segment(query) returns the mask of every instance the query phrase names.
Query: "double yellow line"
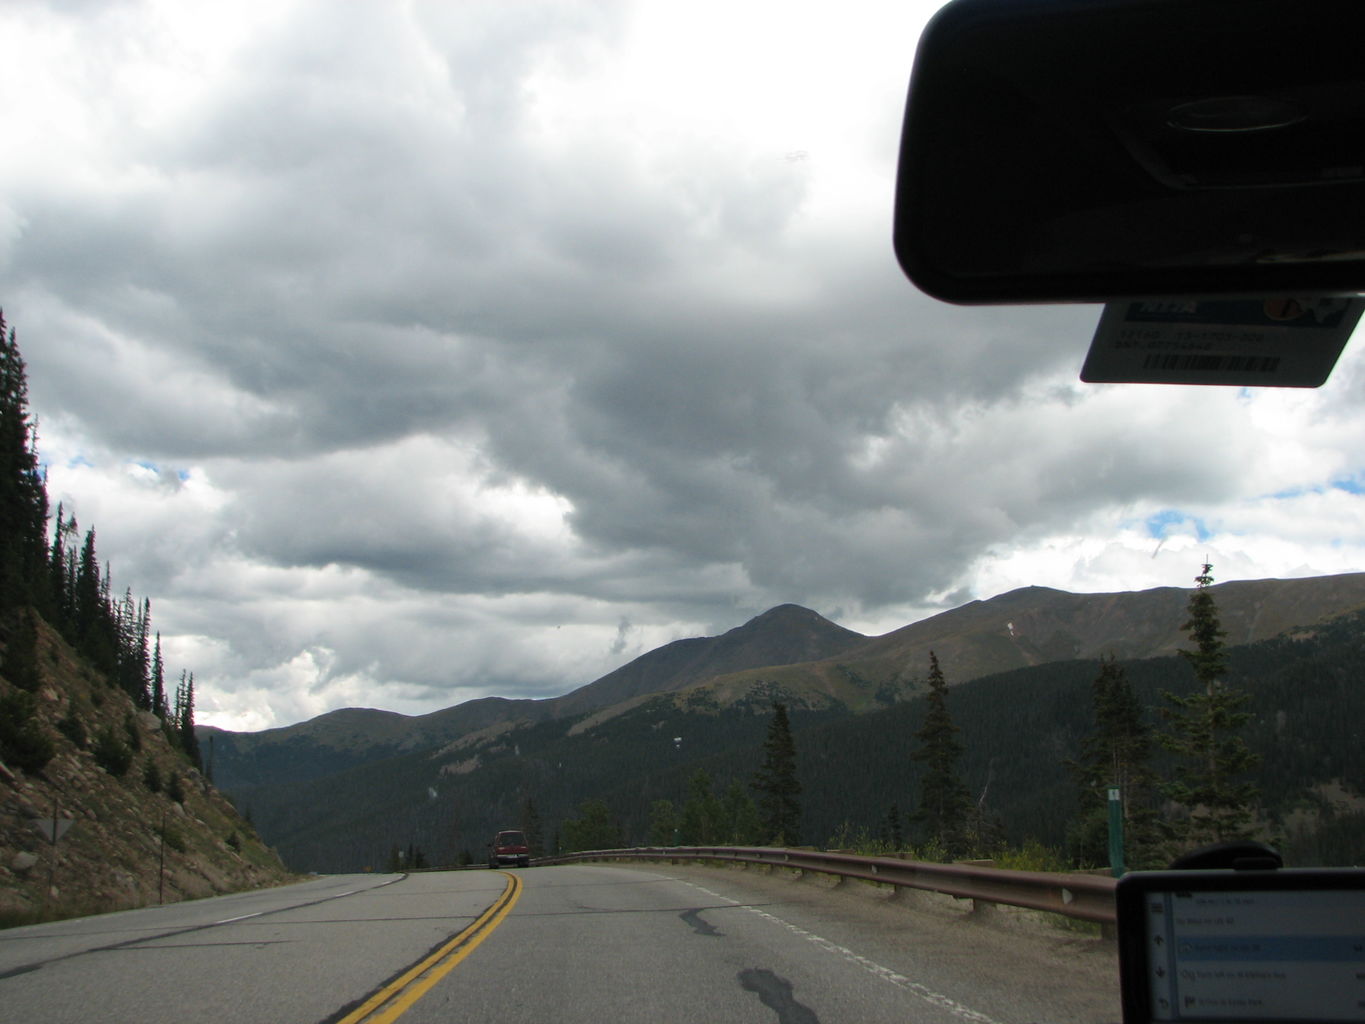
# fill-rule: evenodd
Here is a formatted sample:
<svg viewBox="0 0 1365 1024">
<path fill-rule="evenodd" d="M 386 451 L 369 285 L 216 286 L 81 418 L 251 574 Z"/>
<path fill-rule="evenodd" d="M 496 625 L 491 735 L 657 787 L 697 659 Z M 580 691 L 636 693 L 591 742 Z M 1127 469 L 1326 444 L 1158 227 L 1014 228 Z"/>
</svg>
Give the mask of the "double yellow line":
<svg viewBox="0 0 1365 1024">
<path fill-rule="evenodd" d="M 428 956 L 368 998 L 354 1011 L 336 1024 L 386 1024 L 395 1021 L 476 948 L 497 927 L 519 899 L 523 883 L 516 875 L 505 873 L 508 882 L 501 896 L 472 923 Z"/>
</svg>

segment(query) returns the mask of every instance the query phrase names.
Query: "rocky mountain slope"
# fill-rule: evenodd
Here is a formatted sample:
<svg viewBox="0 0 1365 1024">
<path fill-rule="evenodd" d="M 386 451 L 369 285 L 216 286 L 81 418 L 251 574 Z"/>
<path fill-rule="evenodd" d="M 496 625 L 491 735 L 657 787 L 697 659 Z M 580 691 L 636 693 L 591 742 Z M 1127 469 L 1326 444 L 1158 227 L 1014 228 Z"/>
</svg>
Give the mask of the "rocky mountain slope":
<svg viewBox="0 0 1365 1024">
<path fill-rule="evenodd" d="M 294 878 L 229 802 L 169 741 L 157 716 L 137 709 L 130 698 L 91 671 L 52 630 L 38 622 L 39 688 L 31 695 L 12 686 L 0 668 L 0 698 L 30 703 L 35 731 L 51 743 L 55 753 L 41 769 L 28 771 L 0 762 L 0 924 L 121 909 L 280 884 Z M 55 845 L 51 841 L 53 819 L 63 831 Z M 100 744 L 112 736 L 112 747 Z"/>
</svg>

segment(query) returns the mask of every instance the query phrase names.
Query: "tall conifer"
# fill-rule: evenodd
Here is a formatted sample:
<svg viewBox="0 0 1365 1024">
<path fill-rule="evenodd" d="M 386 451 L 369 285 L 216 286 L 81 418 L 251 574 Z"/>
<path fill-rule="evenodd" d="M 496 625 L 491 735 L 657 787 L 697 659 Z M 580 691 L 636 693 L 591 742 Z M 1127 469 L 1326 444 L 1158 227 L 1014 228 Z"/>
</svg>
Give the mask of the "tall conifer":
<svg viewBox="0 0 1365 1024">
<path fill-rule="evenodd" d="M 765 842 L 780 845 L 800 844 L 801 812 L 799 798 L 801 787 L 796 776 L 796 755 L 786 704 L 774 701 L 774 713 L 763 747 L 764 759 L 751 784 L 756 793 L 760 821 Z"/>
<path fill-rule="evenodd" d="M 1226 668 L 1224 636 L 1212 590 L 1211 564 L 1204 563 L 1188 606 L 1188 618 L 1182 628 L 1195 643 L 1194 649 L 1178 651 L 1191 665 L 1199 686 L 1185 697 L 1165 691 L 1162 715 L 1169 728 L 1161 743 L 1178 757 L 1173 779 L 1162 787 L 1166 795 L 1187 809 L 1189 818 L 1174 824 L 1175 838 L 1192 847 L 1218 841 L 1250 837 L 1253 830 L 1253 807 L 1259 793 L 1244 777 L 1259 762 L 1239 733 L 1251 716 L 1245 708 L 1249 695 L 1228 685 L 1223 678 Z"/>
<path fill-rule="evenodd" d="M 165 690 L 164 665 L 162 657 L 159 630 L 156 635 L 152 659 L 151 678 L 151 696 L 152 704 L 151 709 L 163 723 L 168 718 L 169 712 Z"/>
<path fill-rule="evenodd" d="M 1146 867 L 1157 841 L 1153 801 L 1156 778 L 1150 766 L 1152 736 L 1141 706 L 1122 666 L 1112 656 L 1101 660 L 1100 670 L 1092 685 L 1092 704 L 1095 723 L 1094 730 L 1082 743 L 1081 757 L 1069 763 L 1081 792 L 1082 828 L 1078 834 L 1081 855 L 1102 863 L 1103 838 L 1108 828 L 1108 789 L 1118 787 L 1128 865 Z"/>
<path fill-rule="evenodd" d="M 39 567 L 43 564 L 46 544 L 45 538 L 48 509 L 44 477 L 37 457 L 36 428 L 30 420 L 25 365 L 19 351 L 14 330 L 8 327 L 0 312 L 0 610 L 33 604 L 41 591 Z"/>
<path fill-rule="evenodd" d="M 925 826 L 930 837 L 937 839 L 949 853 L 960 853 L 970 801 L 966 788 L 957 773 L 957 764 L 964 751 L 946 703 L 947 685 L 935 653 L 930 651 L 929 691 L 925 697 L 926 711 L 924 723 L 915 735 L 921 744 L 912 757 L 925 763 L 926 770 L 921 780 L 921 802 L 913 818 Z"/>
</svg>

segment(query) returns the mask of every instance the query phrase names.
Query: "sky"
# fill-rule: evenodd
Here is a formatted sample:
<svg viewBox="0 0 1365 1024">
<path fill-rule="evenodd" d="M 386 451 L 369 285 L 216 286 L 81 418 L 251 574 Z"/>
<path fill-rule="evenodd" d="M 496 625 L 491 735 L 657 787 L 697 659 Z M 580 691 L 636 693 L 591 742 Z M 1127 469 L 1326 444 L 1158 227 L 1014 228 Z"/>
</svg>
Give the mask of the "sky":
<svg viewBox="0 0 1365 1024">
<path fill-rule="evenodd" d="M 889 242 L 899 131 L 915 40 L 934 3 L 554 2 L 10 0 L 0 8 L 0 304 L 24 355 L 50 497 L 95 533 L 116 592 L 149 598 L 169 673 L 194 672 L 199 723 L 259 731 L 355 705 L 419 715 L 481 696 L 548 697 L 567 692 L 675 638 L 723 633 L 778 603 L 796 602 L 869 636 L 1024 585 L 1101 593 L 1191 584 L 1206 557 L 1219 581 L 1365 570 L 1365 365 L 1354 340 L 1321 390 L 1085 385 L 1077 379 L 1100 307 L 952 307 L 924 296 L 900 274 Z"/>
</svg>

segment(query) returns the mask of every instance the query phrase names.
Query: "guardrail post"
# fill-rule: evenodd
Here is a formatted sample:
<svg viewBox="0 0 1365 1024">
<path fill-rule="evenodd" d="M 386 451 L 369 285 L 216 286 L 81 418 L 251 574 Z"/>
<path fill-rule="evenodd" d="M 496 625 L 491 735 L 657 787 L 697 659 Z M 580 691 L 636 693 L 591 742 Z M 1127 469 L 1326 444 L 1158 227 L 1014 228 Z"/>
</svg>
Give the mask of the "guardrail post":
<svg viewBox="0 0 1365 1024">
<path fill-rule="evenodd" d="M 998 910 L 998 904 L 993 901 L 986 900 L 978 898 L 973 898 L 971 914 L 975 917 L 983 918 L 988 918 L 994 915 Z"/>
</svg>

